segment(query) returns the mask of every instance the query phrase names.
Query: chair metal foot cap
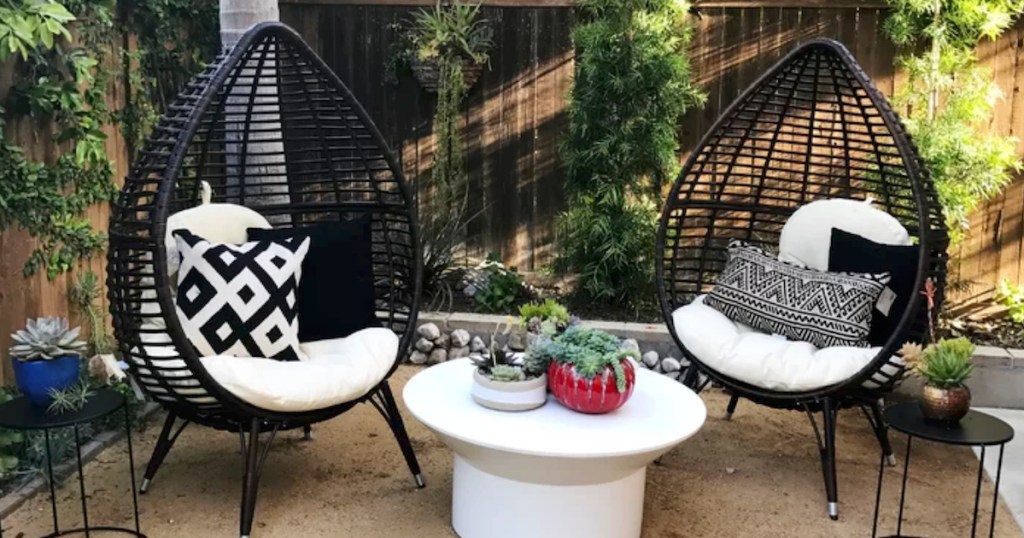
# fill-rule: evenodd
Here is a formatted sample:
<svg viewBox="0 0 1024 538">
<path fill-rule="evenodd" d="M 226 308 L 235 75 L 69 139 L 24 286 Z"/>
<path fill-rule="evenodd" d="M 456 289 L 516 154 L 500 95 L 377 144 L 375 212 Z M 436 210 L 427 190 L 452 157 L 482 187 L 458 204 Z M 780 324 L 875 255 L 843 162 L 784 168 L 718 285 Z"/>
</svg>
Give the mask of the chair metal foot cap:
<svg viewBox="0 0 1024 538">
<path fill-rule="evenodd" d="M 838 502 L 828 502 L 828 513 L 829 517 L 833 520 L 838 520 L 839 515 Z"/>
<path fill-rule="evenodd" d="M 147 492 L 149 484 L 150 484 L 150 479 L 146 479 L 144 478 L 139 488 L 139 492 L 143 494 Z"/>
<path fill-rule="evenodd" d="M 414 477 L 415 481 L 418 488 L 424 488 L 425 486 L 425 482 L 422 476 L 423 475 L 418 473 L 414 475 Z"/>
<path fill-rule="evenodd" d="M 897 462 L 896 463 L 896 458 L 894 454 L 890 454 L 886 455 L 886 461 L 887 465 L 891 467 L 895 467 Z"/>
</svg>

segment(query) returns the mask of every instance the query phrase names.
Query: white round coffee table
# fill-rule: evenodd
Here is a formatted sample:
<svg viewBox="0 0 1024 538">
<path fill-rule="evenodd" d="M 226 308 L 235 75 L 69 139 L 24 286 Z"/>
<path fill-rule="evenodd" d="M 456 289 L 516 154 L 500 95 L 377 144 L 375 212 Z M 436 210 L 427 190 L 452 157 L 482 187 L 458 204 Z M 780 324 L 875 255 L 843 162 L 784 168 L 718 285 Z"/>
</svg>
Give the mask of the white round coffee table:
<svg viewBox="0 0 1024 538">
<path fill-rule="evenodd" d="M 700 429 L 707 417 L 703 400 L 680 383 L 653 372 L 638 368 L 634 395 L 620 410 L 604 415 L 587 415 L 568 410 L 551 397 L 540 409 L 522 412 L 500 412 L 481 407 L 471 399 L 472 367 L 467 359 L 438 364 L 415 375 L 404 387 L 404 401 L 412 415 L 433 431 L 454 451 L 452 526 L 461 538 L 562 538 L 570 536 L 593 538 L 638 538 L 641 533 L 646 466 Z"/>
</svg>

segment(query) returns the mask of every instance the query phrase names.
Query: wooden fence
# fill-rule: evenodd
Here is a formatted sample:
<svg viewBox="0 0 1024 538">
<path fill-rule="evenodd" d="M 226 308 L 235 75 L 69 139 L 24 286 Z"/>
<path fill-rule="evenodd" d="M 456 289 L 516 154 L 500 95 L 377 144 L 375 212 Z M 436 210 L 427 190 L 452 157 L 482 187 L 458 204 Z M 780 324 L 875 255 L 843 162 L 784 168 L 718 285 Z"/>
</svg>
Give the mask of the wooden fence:
<svg viewBox="0 0 1024 538">
<path fill-rule="evenodd" d="M 553 258 L 554 218 L 564 207 L 558 145 L 566 126 L 565 101 L 574 70 L 571 32 L 576 17 L 568 0 L 486 0 L 485 13 L 496 29 L 496 47 L 488 69 L 466 99 L 464 122 L 473 211 L 481 213 L 468 230 L 471 255 L 497 251 L 507 261 L 525 270 L 538 269 Z M 720 0 L 697 2 L 692 60 L 700 84 L 709 95 L 706 108 L 692 111 L 681 121 L 682 158 L 717 116 L 752 80 L 797 43 L 818 36 L 836 37 L 848 46 L 882 90 L 891 95 L 904 81 L 893 67 L 895 50 L 881 29 L 887 11 L 878 0 Z M 397 26 L 418 6 L 433 4 L 434 0 L 282 0 L 282 20 L 296 28 L 352 88 L 400 156 L 409 179 L 420 183 L 429 173 L 433 143 L 430 121 L 435 99 L 407 75 L 394 84 L 385 77 Z M 983 297 L 1001 277 L 1024 282 L 1024 182 L 1018 181 L 1002 196 L 986 205 L 974 215 L 972 231 L 955 262 L 961 277 L 979 283 L 972 290 Z M 8 348 L 8 334 L 32 315 L 70 315 L 66 292 L 76 275 L 63 276 L 50 283 L 44 275 L 23 279 L 20 268 L 34 244 L 22 231 L 9 230 L 0 239 L 0 349 Z M 995 42 L 983 43 L 978 53 L 1007 97 L 998 104 L 991 131 L 1024 137 L 1024 22 Z M 33 158 L 53 158 L 56 152 L 51 137 L 27 122 L 8 125 L 7 137 L 25 147 Z M 127 169 L 125 145 L 117 132 L 110 129 L 109 154 L 122 178 Z M 11 78 L 10 65 L 0 66 L 0 98 L 6 95 Z M 103 228 L 108 214 L 105 208 L 90 209 L 91 222 Z M 98 259 L 83 265 L 103 276 L 103 260 Z M 123 102 L 123 93 L 115 87 L 111 92 L 111 104 Z"/>
</svg>

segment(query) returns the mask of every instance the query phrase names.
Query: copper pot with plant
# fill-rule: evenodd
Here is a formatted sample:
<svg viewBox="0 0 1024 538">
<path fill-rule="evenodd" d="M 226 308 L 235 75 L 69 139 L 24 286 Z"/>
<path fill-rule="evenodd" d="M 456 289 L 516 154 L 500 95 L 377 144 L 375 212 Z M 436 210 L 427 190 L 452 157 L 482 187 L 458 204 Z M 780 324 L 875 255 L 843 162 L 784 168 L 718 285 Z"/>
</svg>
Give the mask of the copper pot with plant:
<svg viewBox="0 0 1024 538">
<path fill-rule="evenodd" d="M 945 423 L 957 423 L 970 410 L 971 392 L 965 383 L 973 373 L 974 367 L 972 360 L 975 347 L 968 339 L 962 338 L 942 339 L 924 348 L 916 344 L 907 344 L 902 347 L 901 354 L 915 373 L 923 379 L 924 385 L 919 402 L 923 416 L 930 421 Z"/>
</svg>

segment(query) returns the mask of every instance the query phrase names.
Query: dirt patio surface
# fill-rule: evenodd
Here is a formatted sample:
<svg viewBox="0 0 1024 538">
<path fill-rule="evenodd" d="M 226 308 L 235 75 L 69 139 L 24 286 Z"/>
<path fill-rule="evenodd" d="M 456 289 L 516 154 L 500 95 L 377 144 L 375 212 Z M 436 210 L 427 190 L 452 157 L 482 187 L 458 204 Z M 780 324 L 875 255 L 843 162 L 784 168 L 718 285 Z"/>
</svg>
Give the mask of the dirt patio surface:
<svg viewBox="0 0 1024 538">
<path fill-rule="evenodd" d="M 841 412 L 838 428 L 838 465 L 841 517 L 836 523 L 826 517 L 822 475 L 810 425 L 802 413 L 770 410 L 742 401 L 732 422 L 721 420 L 728 398 L 717 389 L 704 392 L 709 417 L 702 431 L 648 469 L 643 537 L 655 538 L 710 537 L 870 537 L 879 451 L 865 418 L 855 409 Z M 262 477 L 253 537 L 442 538 L 456 536 L 450 529 L 451 452 L 406 412 L 404 416 L 428 484 L 425 489 L 416 490 L 398 448 L 381 417 L 367 404 L 315 428 L 313 442 L 303 442 L 300 431 L 279 434 Z M 139 496 L 143 531 L 150 537 L 236 537 L 242 472 L 236 435 L 191 426 L 181 436 L 146 495 Z M 915 443 L 908 488 L 904 532 L 934 538 L 968 536 L 977 462 L 970 450 L 921 442 Z M 123 440 L 86 465 L 91 524 L 132 524 L 126 446 Z M 52 530 L 48 495 L 41 493 L 3 522 L 4 536 L 39 536 Z M 886 469 L 881 534 L 894 533 L 905 438 L 893 435 L 899 466 Z M 81 524 L 77 481 L 69 480 L 57 491 L 62 526 Z M 136 468 L 139 478 L 158 434 L 162 415 L 135 437 Z M 1002 538 L 1024 537 L 1001 502 L 995 535 Z M 981 528 L 987 536 L 992 490 L 987 482 L 983 489 Z M 402 366 L 392 380 L 396 395 L 419 367 Z"/>
</svg>

